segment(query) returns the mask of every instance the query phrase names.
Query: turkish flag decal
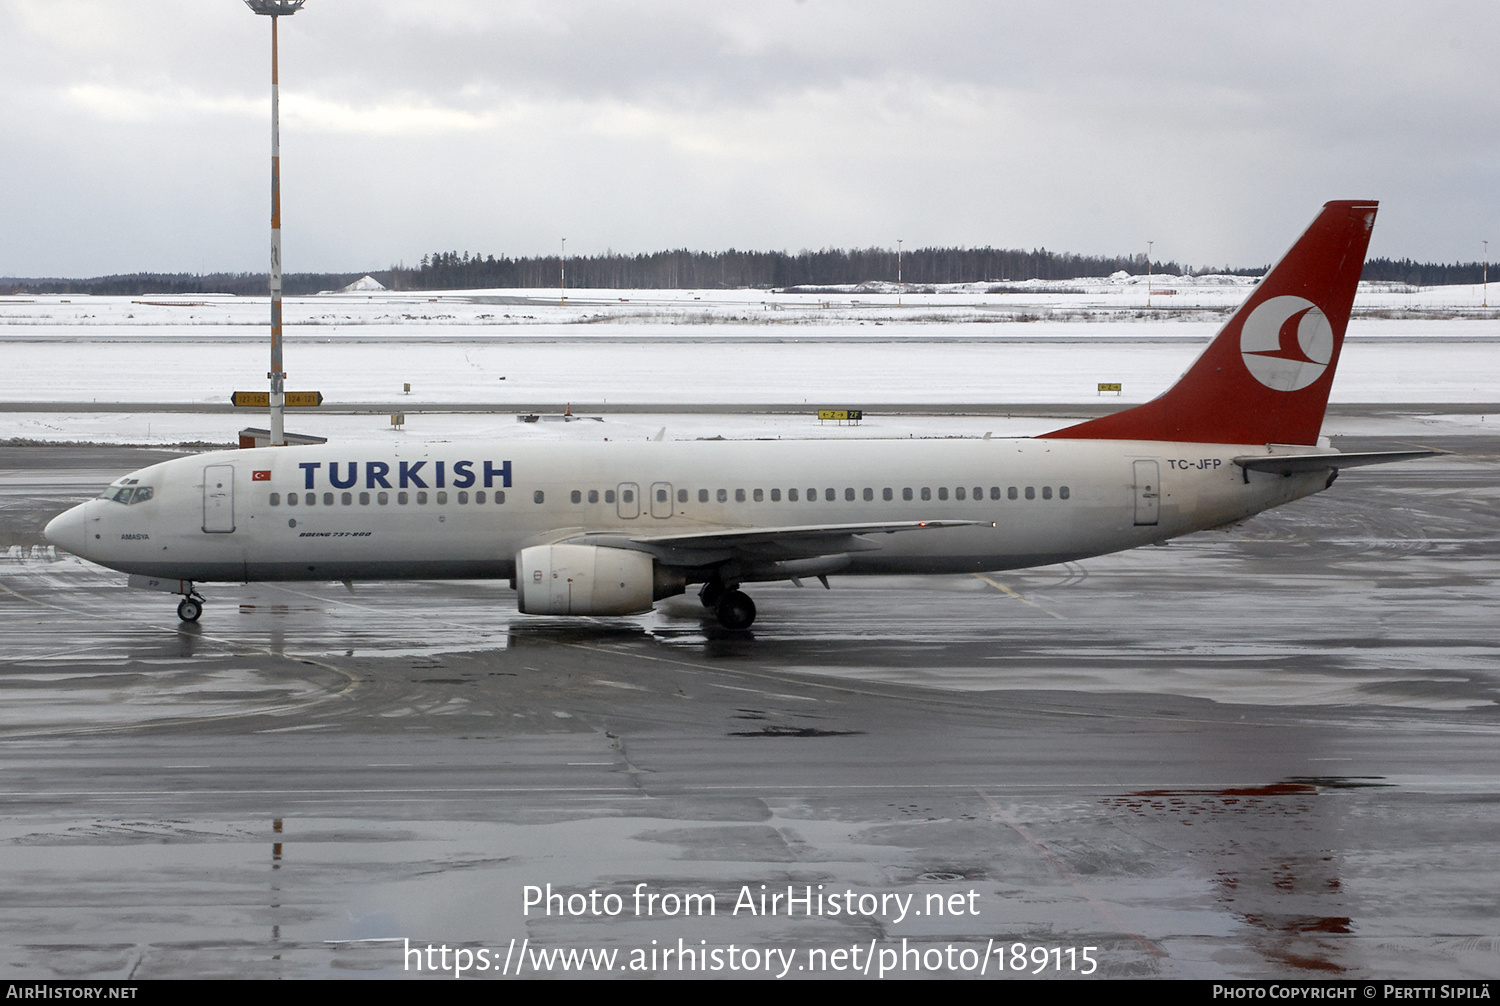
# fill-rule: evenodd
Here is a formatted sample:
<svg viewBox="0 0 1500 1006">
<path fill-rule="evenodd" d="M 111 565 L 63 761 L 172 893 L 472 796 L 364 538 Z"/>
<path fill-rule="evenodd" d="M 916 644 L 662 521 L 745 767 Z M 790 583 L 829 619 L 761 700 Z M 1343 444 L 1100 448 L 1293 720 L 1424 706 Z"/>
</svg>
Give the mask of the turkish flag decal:
<svg viewBox="0 0 1500 1006">
<path fill-rule="evenodd" d="M 252 481 L 271 481 L 271 471 L 267 470 L 254 470 L 252 473 Z"/>
</svg>

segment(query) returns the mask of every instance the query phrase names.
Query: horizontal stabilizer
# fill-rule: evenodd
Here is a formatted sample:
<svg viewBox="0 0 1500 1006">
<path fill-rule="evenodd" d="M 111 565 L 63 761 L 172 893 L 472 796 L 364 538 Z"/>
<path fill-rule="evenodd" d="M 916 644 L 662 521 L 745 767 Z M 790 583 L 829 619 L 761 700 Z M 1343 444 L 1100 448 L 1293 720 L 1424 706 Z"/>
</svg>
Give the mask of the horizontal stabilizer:
<svg viewBox="0 0 1500 1006">
<path fill-rule="evenodd" d="M 1446 452 L 1430 450 L 1389 452 L 1323 453 L 1242 456 L 1233 458 L 1233 462 L 1247 471 L 1257 471 L 1287 475 L 1381 464 L 1439 455 Z"/>
</svg>

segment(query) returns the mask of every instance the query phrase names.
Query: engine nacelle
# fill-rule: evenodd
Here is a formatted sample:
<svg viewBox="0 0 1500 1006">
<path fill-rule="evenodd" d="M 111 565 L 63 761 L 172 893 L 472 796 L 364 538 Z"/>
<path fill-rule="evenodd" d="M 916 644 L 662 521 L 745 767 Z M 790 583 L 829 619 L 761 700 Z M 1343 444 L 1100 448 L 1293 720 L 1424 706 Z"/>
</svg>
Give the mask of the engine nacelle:
<svg viewBox="0 0 1500 1006">
<path fill-rule="evenodd" d="M 655 560 L 648 554 L 634 550 L 588 545 L 557 544 L 530 547 L 519 551 L 516 562 L 518 603 L 521 613 L 541 615 L 624 615 L 650 611 L 656 592 Z"/>
</svg>

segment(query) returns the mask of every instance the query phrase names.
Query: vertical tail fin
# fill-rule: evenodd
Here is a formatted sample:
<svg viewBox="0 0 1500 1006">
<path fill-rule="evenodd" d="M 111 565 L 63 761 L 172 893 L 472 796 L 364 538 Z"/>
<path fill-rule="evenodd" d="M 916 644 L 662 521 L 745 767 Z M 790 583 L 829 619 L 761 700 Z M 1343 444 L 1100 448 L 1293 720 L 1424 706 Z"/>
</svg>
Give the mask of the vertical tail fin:
<svg viewBox="0 0 1500 1006">
<path fill-rule="evenodd" d="M 1329 201 L 1309 228 L 1259 284 L 1180 380 L 1161 396 L 1145 404 L 1044 435 L 1049 438 L 1138 440 L 1243 444 L 1313 444 L 1317 441 L 1378 204 L 1370 200 Z"/>
</svg>

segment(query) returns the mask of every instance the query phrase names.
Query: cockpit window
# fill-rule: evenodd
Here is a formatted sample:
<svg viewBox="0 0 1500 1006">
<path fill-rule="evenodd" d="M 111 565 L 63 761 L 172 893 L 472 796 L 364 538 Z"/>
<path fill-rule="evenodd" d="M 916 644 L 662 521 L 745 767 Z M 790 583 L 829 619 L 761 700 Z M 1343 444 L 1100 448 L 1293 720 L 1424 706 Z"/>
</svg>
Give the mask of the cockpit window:
<svg viewBox="0 0 1500 1006">
<path fill-rule="evenodd" d="M 147 486 L 119 485 L 112 485 L 103 492 L 101 498 L 110 500 L 128 505 L 143 502 L 152 498 L 154 488 Z"/>
</svg>

